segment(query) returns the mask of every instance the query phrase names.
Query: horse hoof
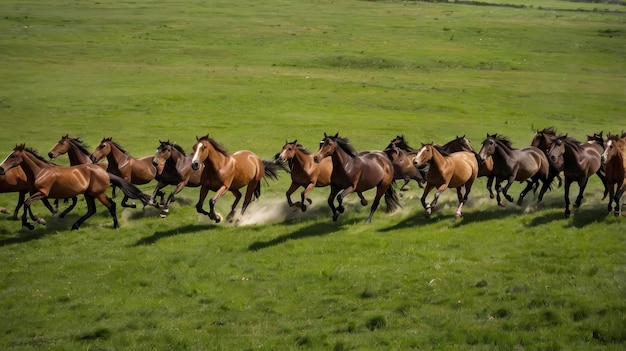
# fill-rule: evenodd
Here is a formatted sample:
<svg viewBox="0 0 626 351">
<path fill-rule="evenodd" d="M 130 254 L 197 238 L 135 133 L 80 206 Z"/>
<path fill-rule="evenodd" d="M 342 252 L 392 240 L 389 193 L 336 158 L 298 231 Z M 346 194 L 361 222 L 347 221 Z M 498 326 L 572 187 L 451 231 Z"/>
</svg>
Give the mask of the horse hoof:
<svg viewBox="0 0 626 351">
<path fill-rule="evenodd" d="M 301 211 L 304 212 L 306 212 L 307 208 L 307 206 L 303 204 L 301 207 Z"/>
<path fill-rule="evenodd" d="M 458 219 L 462 218 L 463 217 L 461 212 L 456 212 L 455 214 L 455 218 Z"/>
<path fill-rule="evenodd" d="M 313 204 L 311 203 L 313 202 L 312 199 L 307 198 L 306 200 L 309 204 Z"/>
<path fill-rule="evenodd" d="M 505 203 L 503 202 L 499 202 L 498 205 L 500 207 L 504 207 L 502 208 L 506 207 Z"/>
<path fill-rule="evenodd" d="M 493 194 L 491 194 L 489 195 L 490 199 L 494 199 L 495 197 L 495 195 Z"/>
<path fill-rule="evenodd" d="M 37 224 L 38 223 L 42 225 L 46 225 L 47 224 L 45 220 L 46 219 L 40 218 L 38 218 L 37 220 Z"/>
<path fill-rule="evenodd" d="M 363 206 L 367 206 L 368 202 L 367 200 L 363 199 L 361 201 L 361 205 Z"/>
<path fill-rule="evenodd" d="M 337 221 L 339 216 L 337 215 L 333 215 L 333 221 L 337 222 L 335 221 Z"/>
<path fill-rule="evenodd" d="M 33 225 L 29 223 L 23 223 L 22 226 L 23 227 L 27 228 L 29 230 L 34 230 L 34 225 Z"/>
<path fill-rule="evenodd" d="M 0 207 L 0 213 L 4 213 L 4 214 L 8 213 L 7 209 L 4 207 Z"/>
<path fill-rule="evenodd" d="M 522 206 L 522 199 L 519 199 L 517 202 L 518 207 L 519 206 Z"/>
<path fill-rule="evenodd" d="M 221 217 L 221 216 L 216 214 L 214 219 L 215 223 L 220 223 L 222 218 Z"/>
<path fill-rule="evenodd" d="M 345 208 L 343 206 L 339 206 L 337 209 L 338 212 L 340 213 L 344 213 Z"/>
<path fill-rule="evenodd" d="M 75 225 L 72 226 L 71 230 L 78 230 L 79 228 L 79 226 L 75 224 Z"/>
<path fill-rule="evenodd" d="M 514 202 L 514 198 L 510 196 L 509 197 L 508 195 L 504 197 L 508 200 L 506 201 L 513 202 Z"/>
</svg>

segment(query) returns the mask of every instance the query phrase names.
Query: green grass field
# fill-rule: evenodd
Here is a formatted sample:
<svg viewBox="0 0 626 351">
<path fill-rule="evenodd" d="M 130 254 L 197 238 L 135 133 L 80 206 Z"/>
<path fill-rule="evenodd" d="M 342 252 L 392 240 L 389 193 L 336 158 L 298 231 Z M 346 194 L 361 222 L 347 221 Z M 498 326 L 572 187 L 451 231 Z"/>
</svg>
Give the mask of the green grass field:
<svg viewBox="0 0 626 351">
<path fill-rule="evenodd" d="M 369 209 L 361 207 L 355 194 L 348 197 L 346 213 L 333 223 L 326 202 L 328 189 L 313 190 L 314 203 L 306 213 L 293 213 L 283 197 L 290 182 L 285 172 L 278 181 L 269 181 L 238 227 L 212 221 L 195 213 L 198 188 L 186 188 L 172 205 L 169 218 L 160 219 L 158 209 L 118 209 L 121 227 L 115 230 L 104 206 L 77 231 L 69 231 L 73 222 L 87 210 L 83 199 L 66 219 L 52 218 L 39 202 L 32 207 L 49 222 L 29 232 L 7 214 L 0 218 L 0 347 L 4 350 L 424 350 L 623 350 L 626 346 L 626 218 L 608 216 L 599 178 L 591 178 L 582 207 L 567 220 L 563 215 L 563 188 L 553 189 L 539 206 L 530 195 L 523 206 L 500 208 L 487 195 L 484 178 L 477 181 L 461 220 L 454 219 L 455 191 L 444 193 L 432 218 L 424 218 L 415 182 L 402 198 L 403 209 L 391 215 L 379 208 L 370 225 L 363 224 Z M 324 132 L 347 136 L 358 150 L 382 149 L 396 135 L 403 134 L 414 147 L 423 142 L 443 143 L 465 134 L 477 150 L 486 133 L 506 134 L 518 148 L 529 145 L 535 131 L 549 126 L 584 141 L 592 132 L 618 133 L 626 129 L 626 9 L 623 3 L 612 4 L 557 1 L 490 1 L 478 4 L 401 1 L 88 1 L 6 1 L 0 5 L 0 118 L 3 128 L 0 150 L 2 160 L 21 142 L 45 155 L 63 134 L 82 138 L 93 148 L 105 137 L 113 137 L 135 157 L 152 155 L 162 139 L 177 142 L 189 152 L 197 136 L 209 134 L 232 151 L 248 149 L 269 160 L 287 140 L 297 140 L 314 152 Z M 12 210 L 18 195 L 0 193 L 0 205 Z M 224 217 L 233 199 L 229 193 L 216 205 Z M 511 192 L 516 196 L 523 187 L 516 183 Z M 154 183 L 139 188 L 151 194 Z M 55 161 L 67 166 L 67 156 Z"/>
</svg>

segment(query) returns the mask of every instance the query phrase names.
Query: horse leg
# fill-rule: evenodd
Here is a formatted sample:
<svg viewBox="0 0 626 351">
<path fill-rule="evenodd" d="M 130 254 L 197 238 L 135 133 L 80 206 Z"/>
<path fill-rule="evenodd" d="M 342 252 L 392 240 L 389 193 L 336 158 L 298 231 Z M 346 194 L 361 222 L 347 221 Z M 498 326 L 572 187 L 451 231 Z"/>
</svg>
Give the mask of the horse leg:
<svg viewBox="0 0 626 351">
<path fill-rule="evenodd" d="M 620 201 L 621 203 L 621 198 L 626 190 L 626 180 L 622 183 L 620 188 L 615 192 L 614 199 L 615 203 L 614 216 L 620 216 L 621 212 Z"/>
<path fill-rule="evenodd" d="M 327 201 L 333 215 L 333 221 L 337 221 L 339 215 L 335 206 L 334 205 L 334 200 L 337 195 L 339 191 L 339 189 L 331 184 L 331 191 L 330 193 Z"/>
<path fill-rule="evenodd" d="M 72 198 L 72 204 L 65 209 L 59 216 L 59 218 L 64 218 L 66 214 L 73 210 L 77 203 L 77 197 L 75 196 L 73 197 Z"/>
<path fill-rule="evenodd" d="M 156 186 L 149 200 L 147 205 L 153 206 L 157 208 L 159 208 L 159 204 L 155 201 L 155 199 L 159 194 L 163 194 L 164 193 L 160 190 L 163 188 L 167 185 L 165 182 L 159 181 Z M 163 200 L 163 198 L 160 199 Z"/>
<path fill-rule="evenodd" d="M 399 189 L 400 196 L 403 196 L 403 192 L 407 190 L 408 189 L 405 189 L 407 185 L 410 181 L 412 179 L 408 176 L 406 176 L 403 178 L 404 182 L 400 188 Z M 419 181 L 418 182 L 416 178 L 416 180 L 418 183 L 419 186 Z M 418 173 L 419 175 L 419 172 Z"/>
<path fill-rule="evenodd" d="M 200 190 L 198 203 L 197 201 L 196 206 L 196 211 L 201 214 L 207 216 L 212 220 L 216 219 L 215 218 L 213 214 L 204 210 L 203 205 L 209 190 L 208 186 L 203 185 Z"/>
<path fill-rule="evenodd" d="M 56 207 L 54 207 L 52 206 L 47 198 L 43 198 L 42 201 L 45 207 L 50 211 L 53 216 L 56 216 L 58 212 L 58 200 L 60 199 L 55 199 L 54 204 L 55 202 Z"/>
<path fill-rule="evenodd" d="M 540 202 L 542 201 L 545 194 L 550 187 L 551 184 L 553 179 L 548 179 L 543 181 L 543 184 L 538 197 L 538 202 Z"/>
<path fill-rule="evenodd" d="M 163 208 L 160 214 L 160 218 L 164 218 L 168 215 L 169 211 L 169 204 L 174 201 L 174 199 L 175 195 L 179 193 L 185 186 L 186 185 L 184 181 L 177 184 L 176 188 L 172 191 L 168 197 L 167 201 L 164 203 Z"/>
<path fill-rule="evenodd" d="M 301 202 L 300 204 L 298 203 L 294 204 L 291 199 L 291 196 L 299 186 L 299 185 L 292 182 L 285 194 L 287 199 L 288 205 L 290 207 L 297 207 L 301 205 Z M 304 198 L 304 195 L 302 195 L 302 198 Z"/>
<path fill-rule="evenodd" d="M 226 218 L 227 222 L 233 222 L 233 219 L 236 213 L 235 209 L 241 199 L 242 195 L 240 191 L 237 189 L 235 189 L 230 192 L 235 196 L 235 200 L 231 206 L 231 210 L 229 213 Z M 244 205 L 242 205 L 242 210 L 241 214 L 242 216 L 245 211 L 246 207 L 246 201 L 244 198 Z M 246 193 L 246 199 L 248 196 L 248 190 Z M 249 184 L 248 188 L 249 190 L 250 186 Z"/>
<path fill-rule="evenodd" d="M 315 187 L 315 183 L 312 182 L 302 191 L 301 196 L 300 208 L 302 212 L 306 212 L 307 207 L 305 203 L 305 199 L 309 204 L 313 204 L 311 199 L 306 197 L 311 190 Z"/>
<path fill-rule="evenodd" d="M 432 184 L 428 183 L 427 182 L 426 188 L 425 186 L 423 194 L 421 198 L 421 202 L 423 206 L 426 211 L 425 215 L 427 218 L 431 216 L 432 211 L 426 201 L 427 196 L 429 193 L 434 187 Z"/>
<path fill-rule="evenodd" d="M 338 201 L 337 211 L 342 214 L 345 210 L 345 209 L 343 205 L 343 200 L 349 193 L 353 192 L 354 188 L 355 187 L 351 186 L 339 192 L 337 196 L 337 203 Z M 364 200 L 366 206 L 367 202 L 361 195 L 360 197 L 362 201 L 361 200 L 361 204 Z"/>
<path fill-rule="evenodd" d="M 569 217 L 571 212 L 570 211 L 569 207 L 570 203 L 569 196 L 570 187 L 573 180 L 566 176 L 565 178 L 564 187 L 565 193 L 564 197 L 565 201 L 565 218 Z"/>
<path fill-rule="evenodd" d="M 581 205 L 582 201 L 584 197 L 584 191 L 588 182 L 588 178 L 585 178 L 578 182 L 579 186 L 579 193 L 575 201 L 573 206 L 574 210 L 577 210 Z"/>
<path fill-rule="evenodd" d="M 506 199 L 506 200 L 510 202 L 514 202 L 514 198 L 512 196 L 508 195 L 508 191 L 515 179 L 515 176 L 512 176 L 508 178 L 507 183 L 503 189 L 502 187 L 502 193 Z"/>
<path fill-rule="evenodd" d="M 517 203 L 518 206 L 521 206 L 524 198 L 530 190 L 535 189 L 538 184 L 538 180 L 536 179 L 532 181 L 526 180 L 527 184 L 525 188 L 522 191 L 519 196 Z"/>
<path fill-rule="evenodd" d="M 495 177 L 493 175 L 489 175 L 488 178 L 487 184 L 486 186 L 489 193 L 490 198 L 493 199 L 495 198 L 495 196 L 492 190 L 492 185 Z"/>
<path fill-rule="evenodd" d="M 116 213 L 116 204 L 112 199 L 107 197 L 104 193 L 97 197 L 99 201 L 108 208 L 109 211 L 113 220 L 113 227 L 115 228 L 119 228 L 119 225 Z M 95 204 L 94 207 L 95 209 Z"/>
<path fill-rule="evenodd" d="M 210 205 L 209 218 L 214 220 L 218 224 L 222 219 L 220 215 L 215 212 L 215 205 L 216 203 L 226 192 L 228 190 L 226 186 L 223 186 L 217 190 L 214 196 L 210 199 L 209 204 Z"/>
<path fill-rule="evenodd" d="M 371 223 L 371 219 L 374 213 L 379 205 L 381 197 L 386 193 L 388 187 L 391 186 L 390 184 L 386 187 L 383 186 L 379 184 L 377 188 L 377 191 L 371 207 L 369 215 L 365 221 L 366 225 L 367 224 Z M 361 193 L 357 193 L 361 196 L 362 196 Z"/>
<path fill-rule="evenodd" d="M 18 216 L 20 207 L 24 204 L 25 196 L 27 192 L 28 191 L 20 191 L 18 197 L 18 203 L 14 211 L 13 215 L 13 219 L 16 221 Z"/>
<path fill-rule="evenodd" d="M 363 206 L 367 206 L 368 202 L 364 197 L 362 193 L 361 192 L 357 192 L 357 194 L 360 199 L 361 205 Z"/>
<path fill-rule="evenodd" d="M 129 198 L 125 194 L 121 204 L 123 208 L 124 207 L 131 208 L 136 208 L 136 204 L 134 203 L 128 204 L 127 202 Z"/>
<path fill-rule="evenodd" d="M 83 222 L 89 218 L 96 212 L 95 203 L 95 199 L 88 195 L 86 194 L 84 195 L 87 206 L 87 213 L 76 221 L 72 226 L 71 230 L 78 230 L 80 226 Z"/>
</svg>

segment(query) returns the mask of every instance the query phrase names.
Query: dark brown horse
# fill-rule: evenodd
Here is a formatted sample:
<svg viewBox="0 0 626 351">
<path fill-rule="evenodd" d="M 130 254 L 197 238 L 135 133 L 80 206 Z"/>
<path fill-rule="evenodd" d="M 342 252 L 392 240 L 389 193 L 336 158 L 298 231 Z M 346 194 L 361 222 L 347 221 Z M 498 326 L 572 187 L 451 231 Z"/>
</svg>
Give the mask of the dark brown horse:
<svg viewBox="0 0 626 351">
<path fill-rule="evenodd" d="M 75 166 L 63 167 L 50 163 L 31 149 L 25 148 L 24 144 L 16 146 L 13 151 L 0 166 L 0 175 L 20 165 L 27 177 L 30 196 L 24 203 L 24 212 L 22 216 L 22 225 L 30 229 L 34 228 L 27 220 L 27 210 L 30 214 L 32 219 L 36 221 L 39 219 L 30 210 L 31 204 L 35 201 L 48 198 L 66 199 L 83 193 L 89 211 L 72 225 L 72 230 L 78 229 L 82 223 L 95 213 L 95 199 L 97 199 L 107 207 L 113 219 L 114 227 L 118 228 L 118 223 L 115 208 L 115 203 L 104 194 L 112 182 L 116 184 L 128 196 L 141 200 L 145 204 L 150 198 L 131 184 L 119 177 L 106 172 L 99 166 L 92 164 L 83 164 Z"/>
<path fill-rule="evenodd" d="M 156 168 L 152 163 L 153 156 L 147 156 L 140 158 L 136 158 L 132 156 L 120 145 L 109 137 L 103 139 L 91 154 L 90 157 L 94 164 L 106 157 L 108 162 L 107 172 L 114 174 L 123 178 L 130 183 L 137 185 L 141 185 L 146 184 L 155 179 L 156 173 Z M 126 195 L 122 201 L 122 206 L 136 208 L 135 204 L 127 204 L 128 197 Z M 161 201 L 163 201 L 163 195 L 161 192 Z"/>
<path fill-rule="evenodd" d="M 496 134 L 492 135 L 487 134 L 487 138 L 483 142 L 478 155 L 481 160 L 485 160 L 490 155 L 493 159 L 493 174 L 496 179 L 496 183 L 497 201 L 500 206 L 505 206 L 500 197 L 500 191 L 509 202 L 515 201 L 512 196 L 508 195 L 508 190 L 514 181 L 526 181 L 527 185 L 520 194 L 516 204 L 521 205 L 524 197 L 530 190 L 538 187 L 540 180 L 544 183 L 539 193 L 538 202 L 542 201 L 544 194 L 550 188 L 549 175 L 549 164 L 546 156 L 542 151 L 537 148 L 532 146 L 521 149 L 512 148 L 512 143 L 505 137 Z M 501 189 L 501 183 L 506 180 L 507 184 Z"/>
<path fill-rule="evenodd" d="M 417 168 L 427 163 L 430 165 L 426 177 L 427 184 L 422 195 L 421 200 L 422 204 L 426 211 L 426 217 L 430 217 L 442 192 L 449 188 L 456 188 L 459 205 L 455 214 L 457 218 L 462 217 L 462 207 L 467 200 L 473 184 L 478 174 L 478 162 L 474 153 L 465 151 L 460 151 L 449 154 L 441 151 L 442 150 L 431 143 L 429 144 L 424 144 L 412 161 Z M 433 201 L 428 204 L 426 202 L 426 197 L 432 189 L 437 189 Z M 465 194 L 462 193 L 461 188 L 464 188 Z"/>
<path fill-rule="evenodd" d="M 595 148 L 591 147 L 585 147 L 578 141 L 565 135 L 552 138 L 552 144 L 548 153 L 550 162 L 558 169 L 562 169 L 565 177 L 565 216 L 569 218 L 570 210 L 569 190 L 572 182 L 576 181 L 579 185 L 579 193 L 574 203 L 574 209 L 578 209 L 582 202 L 584 191 L 588 182 L 589 177 L 600 170 L 601 163 L 601 156 Z"/>
<path fill-rule="evenodd" d="M 330 158 L 326 158 L 319 163 L 314 162 L 313 155 L 305 148 L 295 140 L 292 142 L 287 141 L 275 159 L 282 164 L 288 164 L 292 182 L 286 193 L 287 200 L 290 207 L 296 207 L 304 212 L 307 208 L 306 202 L 311 204 L 312 200 L 306 196 L 316 187 L 325 187 L 330 185 L 330 179 L 332 171 L 332 162 Z M 295 192 L 300 186 L 304 188 L 301 194 L 301 200 L 294 204 L 291 199 L 291 194 Z"/>
<path fill-rule="evenodd" d="M 163 206 L 160 216 L 163 218 L 167 216 L 169 212 L 169 204 L 174 201 L 174 196 L 187 186 L 193 187 L 197 187 L 201 185 L 201 178 L 203 166 L 196 170 L 192 169 L 192 154 L 186 155 L 182 147 L 169 141 L 161 141 L 153 158 L 153 164 L 157 170 L 156 179 L 158 182 L 150 199 L 148 204 L 156 206 L 155 199 L 164 187 L 168 185 L 176 185 L 175 189 L 171 192 Z"/>
<path fill-rule="evenodd" d="M 385 149 L 383 151 L 392 162 L 394 169 L 394 179 L 401 179 L 405 182 L 400 186 L 399 190 L 401 197 L 406 188 L 406 187 L 411 180 L 415 180 L 420 188 L 423 188 L 424 178 L 426 170 L 424 169 L 419 169 L 414 166 L 412 160 L 416 154 L 417 150 L 409 146 L 403 135 L 398 135 L 396 138 L 392 139 Z"/>
<path fill-rule="evenodd" d="M 232 221 L 235 214 L 235 209 L 242 196 L 239 189 L 247 187 L 245 196 L 240 215 L 243 215 L 252 199 L 260 197 L 261 191 L 261 178 L 266 177 L 276 179 L 279 166 L 272 162 L 263 160 L 251 151 L 245 150 L 238 151 L 231 154 L 218 142 L 207 135 L 197 139 L 193 147 L 192 169 L 197 170 L 204 164 L 201 179 L 201 188 L 198 202 L 196 206 L 197 212 L 206 215 L 217 223 L 221 222 L 221 216 L 214 211 L 215 204 L 228 190 L 236 197 L 226 221 Z M 215 195 L 209 201 L 211 211 L 207 212 L 202 207 L 209 190 L 215 191 Z"/>
<path fill-rule="evenodd" d="M 609 199 L 608 208 L 609 214 L 613 209 L 615 217 L 621 214 L 620 201 L 626 190 L 626 136 L 621 136 L 608 134 L 603 154 L 601 156 L 601 160 L 605 170 L 607 186 L 609 193 Z M 615 207 L 612 209 L 612 202 L 615 202 Z"/>
<path fill-rule="evenodd" d="M 315 162 L 320 163 L 324 159 L 330 156 L 333 166 L 331 177 L 331 191 L 327 202 L 333 214 L 333 221 L 337 220 L 340 213 L 344 213 L 343 199 L 352 192 L 356 192 L 360 197 L 362 206 L 366 206 L 367 202 L 363 197 L 362 192 L 376 187 L 376 194 L 368 216 L 365 222 L 369 223 L 380 202 L 380 198 L 384 195 L 387 208 L 387 212 L 391 212 L 400 206 L 398 197 L 393 187 L 394 179 L 394 170 L 391 162 L 383 152 L 367 152 L 357 153 L 346 137 L 339 137 L 337 132 L 333 137 L 324 133 L 324 139 L 320 142 L 320 147 L 314 156 Z M 336 197 L 338 206 L 333 205 Z"/>
</svg>

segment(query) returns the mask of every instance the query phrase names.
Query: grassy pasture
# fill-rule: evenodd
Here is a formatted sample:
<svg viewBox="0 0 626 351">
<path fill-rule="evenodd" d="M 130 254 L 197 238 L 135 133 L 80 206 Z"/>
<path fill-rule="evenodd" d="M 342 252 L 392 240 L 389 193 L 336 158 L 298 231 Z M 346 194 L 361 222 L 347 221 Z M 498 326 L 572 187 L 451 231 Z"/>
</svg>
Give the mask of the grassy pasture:
<svg viewBox="0 0 626 351">
<path fill-rule="evenodd" d="M 114 231 L 103 207 L 76 232 L 68 230 L 85 209 L 83 200 L 65 221 L 47 216 L 48 225 L 26 233 L 16 221 L 0 217 L 0 345 L 1 349 L 177 350 L 328 349 L 623 350 L 626 343 L 626 225 L 624 219 L 607 216 L 598 178 L 591 179 L 582 208 L 569 219 L 563 219 L 563 188 L 547 194 L 543 206 L 534 205 L 530 195 L 524 207 L 497 208 L 479 180 L 460 221 L 454 219 L 455 195 L 448 191 L 430 221 L 423 218 L 416 185 L 401 198 L 405 208 L 391 215 L 379 209 L 370 225 L 361 224 L 368 212 L 351 195 L 346 212 L 333 224 L 326 205 L 327 188 L 313 191 L 314 205 L 304 214 L 290 212 L 283 197 L 290 181 L 285 173 L 279 181 L 269 182 L 240 227 L 213 223 L 194 212 L 198 189 L 185 189 L 164 221 L 155 209 L 118 211 L 122 227 Z M 359 150 L 383 148 L 396 134 L 404 134 L 414 146 L 431 141 L 442 143 L 464 133 L 477 149 L 486 133 L 507 134 L 518 148 L 529 144 L 535 130 L 550 126 L 583 140 L 588 133 L 626 130 L 625 6 L 553 1 L 490 1 L 526 5 L 522 8 L 421 2 L 319 1 L 162 1 L 6 1 L 0 3 L 0 120 L 3 126 L 0 153 L 3 159 L 17 143 L 23 142 L 45 154 L 64 133 L 81 137 L 93 147 L 104 137 L 112 136 L 134 156 L 152 155 L 160 140 L 174 140 L 189 150 L 196 136 L 209 133 L 231 150 L 250 149 L 269 160 L 289 138 L 315 150 L 323 132 L 347 135 Z M 0 194 L 0 206 L 14 207 L 16 194 Z M 227 194 L 217 205 L 224 215 L 233 197 Z M 33 207 L 43 216 L 45 210 L 39 203 Z"/>
</svg>

